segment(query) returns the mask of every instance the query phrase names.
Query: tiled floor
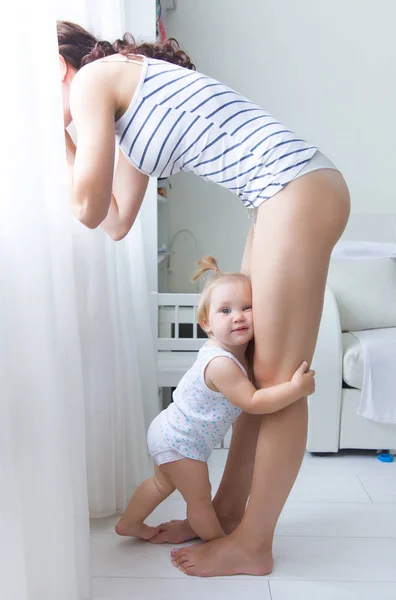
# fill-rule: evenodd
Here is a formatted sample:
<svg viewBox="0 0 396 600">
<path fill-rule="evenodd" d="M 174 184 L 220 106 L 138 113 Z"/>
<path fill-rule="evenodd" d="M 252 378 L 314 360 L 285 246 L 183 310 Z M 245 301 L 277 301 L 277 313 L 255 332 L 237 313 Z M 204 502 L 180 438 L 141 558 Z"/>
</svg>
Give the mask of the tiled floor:
<svg viewBox="0 0 396 600">
<path fill-rule="evenodd" d="M 396 459 L 392 464 L 380 463 L 374 453 L 344 453 L 318 458 L 307 453 L 302 469 L 279 521 L 275 541 L 276 568 L 269 577 L 243 576 L 203 579 L 189 577 L 173 568 L 169 560 L 170 545 L 155 546 L 133 539 L 121 539 L 112 532 L 116 517 L 92 521 L 93 595 L 94 600 L 171 600 L 184 596 L 192 600 L 318 600 L 396 600 Z M 150 520 L 150 524 L 184 516 L 184 504 L 180 496 L 176 494 L 155 511 Z M 219 482 L 226 456 L 226 450 L 216 450 L 209 461 L 214 491 Z"/>
</svg>

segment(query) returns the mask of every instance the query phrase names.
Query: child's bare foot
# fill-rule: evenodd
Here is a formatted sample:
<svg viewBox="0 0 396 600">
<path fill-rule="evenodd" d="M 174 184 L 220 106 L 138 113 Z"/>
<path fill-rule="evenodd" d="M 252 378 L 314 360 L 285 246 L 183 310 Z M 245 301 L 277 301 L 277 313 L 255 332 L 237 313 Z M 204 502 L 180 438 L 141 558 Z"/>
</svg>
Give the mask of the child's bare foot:
<svg viewBox="0 0 396 600">
<path fill-rule="evenodd" d="M 115 527 L 116 533 L 121 536 L 125 536 L 136 537 L 148 541 L 159 533 L 161 527 L 151 527 L 146 525 L 142 523 L 129 523 L 121 518 Z"/>
<path fill-rule="evenodd" d="M 162 523 L 159 526 L 159 531 L 156 536 L 150 539 L 150 542 L 154 544 L 168 543 L 177 544 L 197 538 L 196 534 L 191 527 L 187 519 L 183 520 L 172 520 L 168 522 Z"/>
<path fill-rule="evenodd" d="M 191 527 L 187 519 L 183 520 L 173 520 L 160 524 L 159 529 L 159 533 L 149 540 L 150 542 L 155 544 L 168 543 L 177 544 L 197 538 L 196 534 Z M 226 534 L 232 533 L 236 528 L 240 522 L 240 519 L 233 519 L 228 517 L 224 518 L 219 517 L 219 520 L 222 527 Z"/>
</svg>

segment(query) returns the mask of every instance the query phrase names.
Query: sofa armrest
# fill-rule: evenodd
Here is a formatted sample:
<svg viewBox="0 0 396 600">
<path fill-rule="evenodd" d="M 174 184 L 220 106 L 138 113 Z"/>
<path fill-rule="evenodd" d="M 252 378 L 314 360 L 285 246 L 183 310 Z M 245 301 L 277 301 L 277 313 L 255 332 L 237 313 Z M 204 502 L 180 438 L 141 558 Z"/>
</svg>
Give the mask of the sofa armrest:
<svg viewBox="0 0 396 600">
<path fill-rule="evenodd" d="M 308 403 L 309 411 L 309 422 L 308 429 L 307 450 L 311 452 L 337 452 L 339 448 L 340 421 L 342 388 L 342 362 L 343 356 L 340 319 L 335 296 L 331 289 L 327 285 L 325 295 L 323 312 L 315 352 L 312 363 L 313 367 L 316 371 L 316 391 L 309 399 Z"/>
</svg>

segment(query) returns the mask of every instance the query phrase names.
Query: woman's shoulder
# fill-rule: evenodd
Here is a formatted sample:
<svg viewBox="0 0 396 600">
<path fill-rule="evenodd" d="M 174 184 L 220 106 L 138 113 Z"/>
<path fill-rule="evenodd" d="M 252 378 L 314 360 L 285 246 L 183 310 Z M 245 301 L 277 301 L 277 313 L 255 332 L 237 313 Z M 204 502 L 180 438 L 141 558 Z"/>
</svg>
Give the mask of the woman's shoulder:
<svg viewBox="0 0 396 600">
<path fill-rule="evenodd" d="M 85 65 L 77 72 L 75 79 L 93 79 L 97 78 L 103 81 L 125 77 L 129 79 L 133 78 L 134 73 L 140 74 L 142 69 L 145 65 L 145 57 L 135 57 L 134 59 L 130 59 L 127 57 L 119 54 L 115 54 L 101 58 Z"/>
<path fill-rule="evenodd" d="M 96 102 L 109 102 L 116 107 L 116 115 L 122 114 L 128 106 L 140 81 L 142 70 L 145 64 L 144 58 L 140 57 L 132 61 L 127 58 L 117 54 L 102 58 L 84 66 L 77 72 L 73 80 L 72 89 L 74 88 L 74 93 L 78 92 L 89 95 Z"/>
</svg>

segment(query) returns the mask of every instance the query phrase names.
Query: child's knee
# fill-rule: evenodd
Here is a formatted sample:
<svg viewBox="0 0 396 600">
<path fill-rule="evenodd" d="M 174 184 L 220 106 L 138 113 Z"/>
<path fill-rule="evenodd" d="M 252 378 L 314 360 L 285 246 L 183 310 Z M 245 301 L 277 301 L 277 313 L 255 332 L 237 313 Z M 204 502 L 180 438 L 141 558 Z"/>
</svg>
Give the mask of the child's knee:
<svg viewBox="0 0 396 600">
<path fill-rule="evenodd" d="M 160 472 L 156 472 L 153 477 L 153 481 L 155 486 L 160 494 L 166 496 L 170 495 L 175 489 L 175 487 L 170 480 L 165 474 Z"/>
</svg>

